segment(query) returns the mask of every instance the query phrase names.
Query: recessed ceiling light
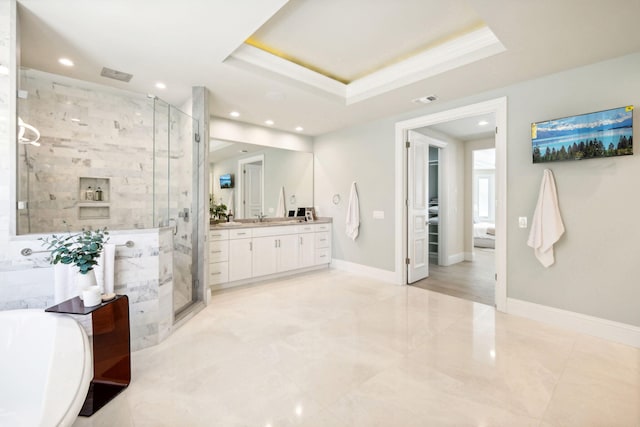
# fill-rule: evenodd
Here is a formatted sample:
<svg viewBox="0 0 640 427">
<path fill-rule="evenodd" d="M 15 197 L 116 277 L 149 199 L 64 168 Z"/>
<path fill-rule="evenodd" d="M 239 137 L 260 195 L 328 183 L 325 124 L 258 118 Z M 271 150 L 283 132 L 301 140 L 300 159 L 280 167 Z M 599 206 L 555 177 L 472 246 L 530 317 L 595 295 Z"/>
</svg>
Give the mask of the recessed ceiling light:
<svg viewBox="0 0 640 427">
<path fill-rule="evenodd" d="M 296 131 L 301 132 L 305 129 L 304 128 L 300 126 L 297 126 L 295 129 Z"/>
<path fill-rule="evenodd" d="M 166 85 L 165 84 L 161 82 L 157 82 L 155 85 L 156 88 L 161 89 L 166 89 Z"/>
<path fill-rule="evenodd" d="M 265 120 L 265 124 L 269 126 L 270 126 L 274 125 L 274 121 L 272 120 Z"/>
<path fill-rule="evenodd" d="M 80 119 L 76 118 L 71 118 L 71 121 L 74 122 L 80 122 Z"/>
<path fill-rule="evenodd" d="M 489 124 L 489 122 L 485 120 L 482 120 L 478 122 L 479 127 L 480 126 L 484 126 Z"/>
<path fill-rule="evenodd" d="M 71 60 L 67 58 L 59 58 L 58 62 L 62 65 L 69 67 L 70 67 L 74 66 L 74 62 Z"/>
<path fill-rule="evenodd" d="M 236 118 L 240 116 L 240 113 L 236 111 L 232 111 L 231 113 L 230 111 L 230 116 L 232 117 L 236 117 Z"/>
<path fill-rule="evenodd" d="M 0 65 L 0 75 L 9 75 L 9 71 L 8 67 L 4 65 Z"/>
</svg>

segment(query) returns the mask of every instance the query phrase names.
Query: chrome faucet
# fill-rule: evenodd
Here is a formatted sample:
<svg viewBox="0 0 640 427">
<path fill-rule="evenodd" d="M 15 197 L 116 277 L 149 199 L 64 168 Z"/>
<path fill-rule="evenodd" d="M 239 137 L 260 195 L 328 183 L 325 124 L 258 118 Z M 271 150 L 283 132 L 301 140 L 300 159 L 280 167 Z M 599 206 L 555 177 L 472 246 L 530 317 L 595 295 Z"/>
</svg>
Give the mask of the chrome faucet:
<svg viewBox="0 0 640 427">
<path fill-rule="evenodd" d="M 263 215 L 262 211 L 261 213 L 257 215 L 258 221 L 259 222 L 263 222 L 263 219 L 266 218 L 266 215 Z"/>
</svg>

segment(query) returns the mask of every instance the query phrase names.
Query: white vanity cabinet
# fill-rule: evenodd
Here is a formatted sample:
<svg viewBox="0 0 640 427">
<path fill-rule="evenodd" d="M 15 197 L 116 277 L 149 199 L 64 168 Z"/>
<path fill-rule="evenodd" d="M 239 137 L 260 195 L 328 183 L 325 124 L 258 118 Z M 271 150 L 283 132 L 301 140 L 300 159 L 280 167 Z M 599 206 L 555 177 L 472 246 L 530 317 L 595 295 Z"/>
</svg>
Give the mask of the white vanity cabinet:
<svg viewBox="0 0 640 427">
<path fill-rule="evenodd" d="M 229 230 L 211 230 L 209 236 L 209 284 L 212 285 L 228 282 L 229 239 Z"/>
<path fill-rule="evenodd" d="M 267 227 L 254 229 L 253 234 L 254 251 L 253 252 L 253 277 L 258 277 L 276 273 L 284 272 L 298 268 L 298 252 L 297 231 L 296 227 L 286 226 L 280 227 Z"/>
<path fill-rule="evenodd" d="M 299 267 L 302 268 L 310 267 L 315 265 L 315 235 L 316 225 L 307 224 L 309 225 L 302 225 L 298 227 L 299 262 Z"/>
<path fill-rule="evenodd" d="M 229 281 L 234 281 L 252 278 L 252 256 L 253 250 L 252 233 L 252 229 L 235 229 L 229 231 Z"/>
<path fill-rule="evenodd" d="M 331 223 L 305 223 L 303 224 L 251 226 L 244 226 L 240 228 L 224 229 L 215 228 L 210 231 L 209 252 L 209 285 L 220 287 L 234 286 L 272 275 L 303 269 L 314 268 L 331 263 Z"/>
<path fill-rule="evenodd" d="M 315 231 L 315 264 L 318 265 L 326 264 L 331 262 L 331 224 L 317 224 Z"/>
</svg>

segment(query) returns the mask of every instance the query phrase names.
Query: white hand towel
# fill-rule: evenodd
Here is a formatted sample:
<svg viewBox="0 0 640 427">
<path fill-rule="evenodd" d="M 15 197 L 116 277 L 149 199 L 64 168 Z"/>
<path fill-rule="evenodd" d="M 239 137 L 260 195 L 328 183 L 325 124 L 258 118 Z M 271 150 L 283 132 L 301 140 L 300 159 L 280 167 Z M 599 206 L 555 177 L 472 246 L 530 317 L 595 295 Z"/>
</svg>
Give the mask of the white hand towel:
<svg viewBox="0 0 640 427">
<path fill-rule="evenodd" d="M 346 219 L 346 233 L 348 237 L 355 241 L 358 236 L 359 232 L 360 219 L 359 221 L 359 201 L 356 186 L 356 182 L 354 181 L 351 186 Z"/>
<path fill-rule="evenodd" d="M 280 191 L 279 196 L 275 217 L 285 217 L 286 215 L 285 197 L 284 194 L 284 187 L 281 187 Z"/>
<path fill-rule="evenodd" d="M 65 264 L 59 263 L 53 266 L 54 274 L 54 305 L 79 295 L 76 284 L 77 274 L 77 268 L 72 264 Z"/>
<path fill-rule="evenodd" d="M 96 275 L 96 280 L 97 284 L 100 288 L 101 292 L 105 294 L 114 292 L 114 281 L 115 253 L 116 245 L 108 243 L 103 246 L 103 250 L 98 260 L 98 263 L 94 268 Z"/>
<path fill-rule="evenodd" d="M 560 239 L 565 230 L 560 213 L 555 182 L 552 172 L 547 168 L 544 173 L 540 188 L 540 192 L 532 221 L 531 228 L 527 244 L 534 249 L 535 255 L 544 267 L 549 267 L 555 262 L 553 245 Z"/>
</svg>

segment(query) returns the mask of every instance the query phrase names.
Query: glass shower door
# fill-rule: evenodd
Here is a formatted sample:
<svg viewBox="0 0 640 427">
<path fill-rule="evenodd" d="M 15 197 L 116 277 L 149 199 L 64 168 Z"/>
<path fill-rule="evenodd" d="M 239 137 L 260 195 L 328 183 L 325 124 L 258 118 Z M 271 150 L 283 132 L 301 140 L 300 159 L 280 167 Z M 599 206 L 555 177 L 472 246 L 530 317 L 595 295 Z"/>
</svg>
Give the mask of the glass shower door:
<svg viewBox="0 0 640 427">
<path fill-rule="evenodd" d="M 154 193 L 157 198 L 157 207 L 154 211 L 155 221 L 159 227 L 170 226 L 173 239 L 173 307 L 176 318 L 200 298 L 196 291 L 198 259 L 197 247 L 198 241 L 198 223 L 197 219 L 198 205 L 198 152 L 193 130 L 195 121 L 191 116 L 157 98 L 156 103 L 156 160 L 157 172 Z"/>
</svg>

